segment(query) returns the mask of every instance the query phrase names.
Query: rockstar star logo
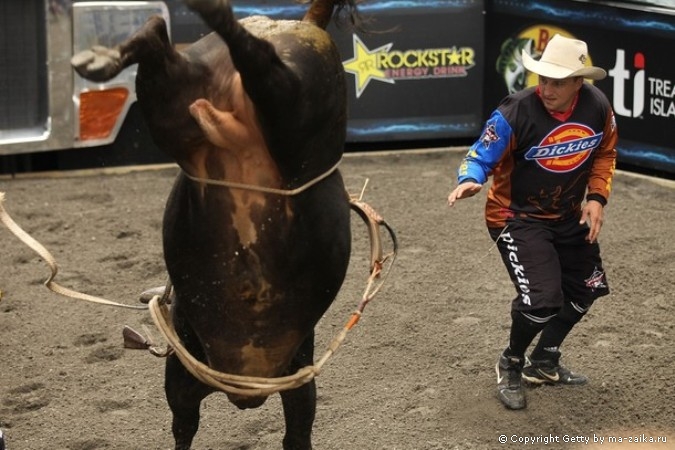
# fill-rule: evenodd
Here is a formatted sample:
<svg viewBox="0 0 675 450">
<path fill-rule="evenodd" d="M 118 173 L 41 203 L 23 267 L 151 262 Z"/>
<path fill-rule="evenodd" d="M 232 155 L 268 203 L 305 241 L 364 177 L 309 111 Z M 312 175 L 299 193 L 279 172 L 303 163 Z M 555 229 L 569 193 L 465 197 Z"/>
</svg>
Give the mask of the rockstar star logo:
<svg viewBox="0 0 675 450">
<path fill-rule="evenodd" d="M 353 47 L 354 57 L 348 60 L 343 62 L 344 70 L 355 75 L 356 96 L 358 99 L 370 82 L 373 79 L 393 84 L 394 80 L 386 77 L 384 71 L 378 68 L 377 59 L 377 54 L 381 52 L 388 52 L 394 44 L 390 43 L 386 44 L 373 50 L 369 50 L 360 39 L 357 35 L 353 35 Z"/>
</svg>

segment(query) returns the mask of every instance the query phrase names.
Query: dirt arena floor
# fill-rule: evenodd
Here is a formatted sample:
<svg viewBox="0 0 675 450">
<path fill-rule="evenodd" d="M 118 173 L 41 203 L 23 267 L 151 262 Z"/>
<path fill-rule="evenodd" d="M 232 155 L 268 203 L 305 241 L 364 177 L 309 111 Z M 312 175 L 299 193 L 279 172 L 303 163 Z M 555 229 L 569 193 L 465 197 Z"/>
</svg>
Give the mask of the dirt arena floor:
<svg viewBox="0 0 675 450">
<path fill-rule="evenodd" d="M 512 288 L 483 224 L 484 193 L 449 210 L 445 201 L 463 151 L 348 154 L 340 167 L 350 193 L 358 194 L 368 178 L 365 198 L 397 230 L 401 250 L 390 278 L 317 380 L 319 399 L 313 438 L 315 450 L 421 450 L 527 448 L 558 449 L 675 449 L 675 246 L 674 241 L 675 189 L 671 183 L 618 172 L 600 240 L 612 293 L 599 301 L 563 346 L 564 363 L 592 379 L 585 387 L 545 387 L 528 390 L 528 409 L 515 412 L 505 410 L 496 398 L 494 364 L 507 339 Z M 121 335 L 123 326 L 153 329 L 148 312 L 96 305 L 53 294 L 42 285 L 50 272 L 45 262 L 4 228 L 0 226 L 0 422 L 9 450 L 173 449 L 169 410 L 163 394 L 163 361 L 142 350 L 124 350 Z M 61 267 L 56 282 L 73 289 L 136 306 L 139 292 L 165 283 L 160 234 L 163 208 L 177 168 L 70 176 L 0 179 L 0 191 L 6 193 L 5 208 L 20 225 L 51 252 Z M 217 393 L 203 403 L 202 423 L 193 447 L 200 450 L 280 449 L 284 425 L 278 395 L 256 410 L 239 411 Z M 359 300 L 367 277 L 368 240 L 365 226 L 354 216 L 353 261 L 341 295 L 317 326 L 317 357 L 322 355 Z"/>
</svg>

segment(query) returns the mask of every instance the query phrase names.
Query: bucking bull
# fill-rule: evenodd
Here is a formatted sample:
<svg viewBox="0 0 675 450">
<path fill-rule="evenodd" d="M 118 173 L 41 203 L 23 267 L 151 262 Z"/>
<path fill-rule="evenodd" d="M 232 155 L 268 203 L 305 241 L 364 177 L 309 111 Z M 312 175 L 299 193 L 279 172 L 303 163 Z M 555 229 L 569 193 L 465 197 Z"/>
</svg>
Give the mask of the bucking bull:
<svg viewBox="0 0 675 450">
<path fill-rule="evenodd" d="M 337 295 L 346 274 L 351 251 L 350 200 L 337 167 L 342 156 L 346 133 L 347 105 L 344 71 L 339 53 L 325 28 L 332 18 L 348 14 L 354 24 L 358 14 L 353 0 L 314 0 L 301 21 L 274 21 L 258 15 L 237 21 L 228 0 L 185 0 L 186 5 L 198 14 L 213 31 L 180 53 L 172 47 L 163 18 L 153 16 L 137 33 L 115 48 L 94 47 L 74 56 L 71 64 L 82 77 L 95 81 L 109 80 L 127 66 L 138 63 L 137 99 L 157 146 L 177 161 L 181 169 L 167 202 L 163 225 L 163 242 L 166 265 L 175 295 L 171 303 L 171 321 L 183 345 L 194 357 L 214 370 L 243 376 L 283 377 L 313 363 L 314 327 Z M 215 389 L 194 377 L 174 354 L 166 362 L 165 391 L 173 417 L 172 429 L 177 449 L 189 449 L 198 428 L 200 402 Z M 280 392 L 286 425 L 283 449 L 309 449 L 317 399 L 314 379 L 298 387 Z M 229 400 L 241 409 L 259 407 L 268 396 L 227 393 Z"/>
</svg>

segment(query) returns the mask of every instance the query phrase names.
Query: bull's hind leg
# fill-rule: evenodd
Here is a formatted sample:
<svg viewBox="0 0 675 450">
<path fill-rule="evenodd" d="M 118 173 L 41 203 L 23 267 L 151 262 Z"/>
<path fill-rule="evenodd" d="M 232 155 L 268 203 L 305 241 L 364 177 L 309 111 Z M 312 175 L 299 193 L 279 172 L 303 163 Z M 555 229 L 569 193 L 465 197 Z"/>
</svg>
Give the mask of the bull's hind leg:
<svg viewBox="0 0 675 450">
<path fill-rule="evenodd" d="M 217 24 L 224 24 L 231 23 L 236 21 L 231 6 L 231 2 L 228 0 L 184 0 L 184 3 L 192 10 L 200 14 L 206 23 L 213 28 L 217 27 Z"/>
<path fill-rule="evenodd" d="M 277 54 L 273 45 L 265 39 L 258 38 L 249 32 L 235 17 L 229 0 L 184 0 L 185 4 L 200 15 L 203 21 L 226 42 L 233 62 L 240 74 L 247 93 L 262 116 L 273 117 L 278 121 L 293 120 L 296 115 L 289 113 L 290 105 L 298 100 L 301 84 L 300 80 L 294 72 L 283 63 Z"/>
<path fill-rule="evenodd" d="M 229 0 L 184 0 L 185 4 L 191 9 L 199 14 L 204 22 L 225 41 L 228 46 L 232 60 L 239 71 L 245 72 L 244 79 L 248 71 L 267 72 L 272 60 L 278 61 L 274 48 L 271 44 L 263 39 L 256 38 L 247 31 L 236 18 Z"/>
<path fill-rule="evenodd" d="M 90 49 L 78 53 L 71 58 L 71 64 L 77 72 L 84 78 L 98 82 L 108 81 L 117 75 L 124 69 L 143 60 L 147 61 L 153 58 L 164 58 L 175 53 L 169 39 L 165 20 L 160 16 L 153 16 L 145 23 L 143 27 L 127 40 L 114 48 L 110 48 L 99 46 L 94 46 Z"/>
<path fill-rule="evenodd" d="M 286 430 L 283 442 L 283 450 L 312 450 L 311 434 L 316 411 L 316 382 L 312 380 L 296 389 L 281 392 L 281 396 L 285 420 Z M 302 344 L 289 369 L 289 373 L 294 373 L 299 369 L 313 363 L 314 336 L 313 332 Z"/>
</svg>

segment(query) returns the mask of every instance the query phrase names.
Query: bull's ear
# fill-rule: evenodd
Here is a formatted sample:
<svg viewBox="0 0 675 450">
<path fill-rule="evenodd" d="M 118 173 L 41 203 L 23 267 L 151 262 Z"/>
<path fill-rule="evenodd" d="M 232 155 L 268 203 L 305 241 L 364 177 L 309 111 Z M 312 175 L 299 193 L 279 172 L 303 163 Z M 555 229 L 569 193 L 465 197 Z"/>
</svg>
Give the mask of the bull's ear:
<svg viewBox="0 0 675 450">
<path fill-rule="evenodd" d="M 123 330 L 124 347 L 130 349 L 141 349 L 145 350 L 149 348 L 152 344 L 144 337 L 139 333 L 126 325 Z"/>
</svg>

